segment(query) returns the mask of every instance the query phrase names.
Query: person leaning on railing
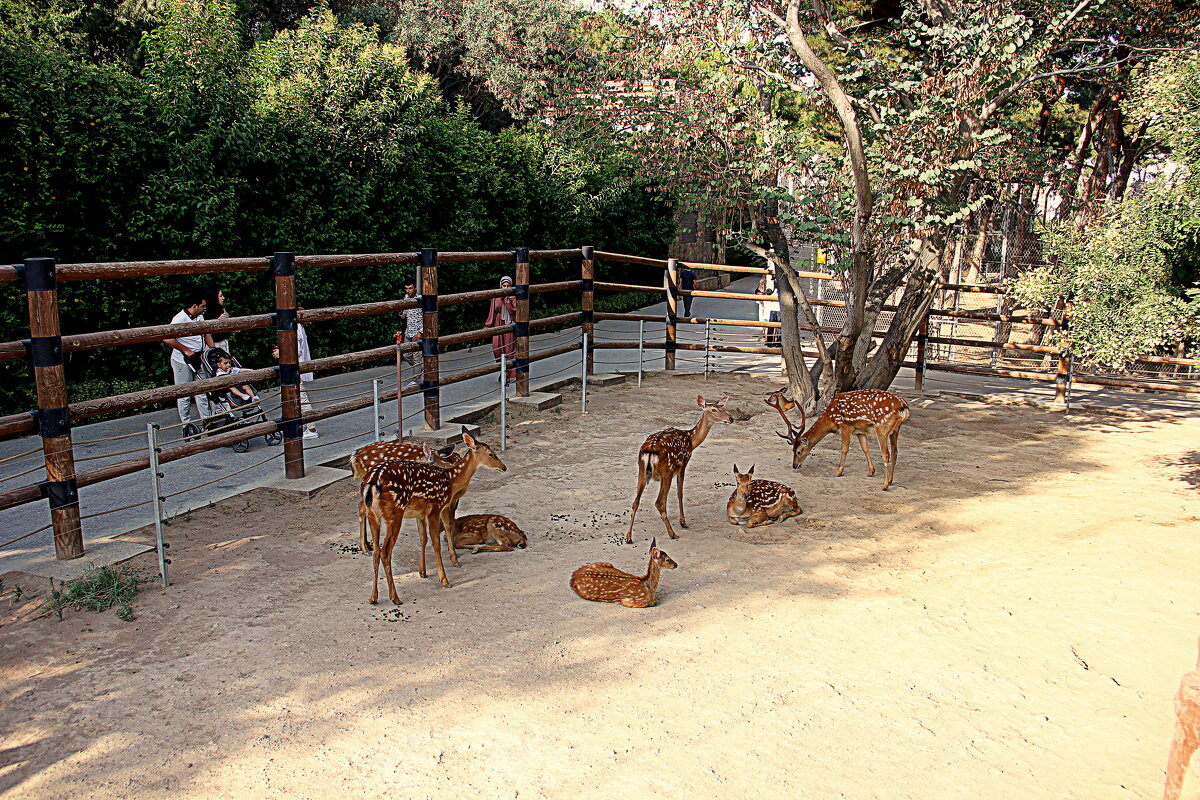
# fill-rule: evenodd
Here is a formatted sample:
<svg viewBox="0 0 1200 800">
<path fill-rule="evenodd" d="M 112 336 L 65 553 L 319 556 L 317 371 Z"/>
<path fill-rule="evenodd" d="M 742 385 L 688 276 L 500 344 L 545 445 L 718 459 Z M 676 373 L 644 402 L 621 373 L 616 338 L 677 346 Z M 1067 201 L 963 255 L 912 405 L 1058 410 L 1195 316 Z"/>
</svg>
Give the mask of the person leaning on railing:
<svg viewBox="0 0 1200 800">
<path fill-rule="evenodd" d="M 212 337 L 207 334 L 193 334 L 162 340 L 172 351 L 170 361 L 175 385 L 199 379 L 201 372 L 201 358 L 204 347 L 213 345 Z M 204 320 L 206 301 L 201 290 L 191 290 L 184 295 L 183 307 L 171 320 L 172 325 Z M 182 423 L 192 422 L 191 407 L 194 400 L 200 420 L 211 415 L 207 397 L 203 392 L 195 396 L 185 396 L 177 400 L 178 413 Z"/>
<path fill-rule="evenodd" d="M 418 306 L 401 312 L 401 316 L 404 322 L 404 329 L 395 334 L 395 340 L 398 345 L 403 343 L 420 341 L 423 337 L 423 310 Z M 423 365 L 418 365 L 419 354 L 413 350 L 402 354 L 402 358 L 412 369 L 412 375 L 406 386 L 418 386 L 416 376 L 423 371 Z M 406 279 L 404 283 L 405 299 L 413 299 L 417 297 L 415 282 L 411 279 Z"/>
</svg>

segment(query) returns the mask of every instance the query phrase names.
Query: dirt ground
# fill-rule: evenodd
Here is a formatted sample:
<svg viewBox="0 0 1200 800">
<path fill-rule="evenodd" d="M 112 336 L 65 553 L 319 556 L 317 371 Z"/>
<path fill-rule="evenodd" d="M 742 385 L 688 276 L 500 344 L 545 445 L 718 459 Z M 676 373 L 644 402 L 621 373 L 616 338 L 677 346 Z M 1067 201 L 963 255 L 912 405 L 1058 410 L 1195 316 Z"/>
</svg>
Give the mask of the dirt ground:
<svg viewBox="0 0 1200 800">
<path fill-rule="evenodd" d="M 835 478 L 838 444 L 829 439 L 794 473 L 777 414 L 762 403 L 769 380 L 725 375 L 705 382 L 698 376 L 650 376 L 641 390 L 630 384 L 591 392 L 586 418 L 571 394 L 561 410 L 524 415 L 510 439 L 506 474 L 481 470 L 459 513 L 498 512 L 516 519 L 530 535 L 527 551 L 463 555 L 448 590 L 415 574 L 416 536 L 411 521 L 395 552 L 401 605 L 369 605 L 370 558 L 356 552 L 356 487 L 347 479 L 302 502 L 261 489 L 170 524 L 173 586 L 143 590 L 129 624 L 109 612 L 36 619 L 43 589 L 21 574 L 4 576 L 0 796 L 7 798 L 612 797 L 1147 798 L 1160 797 L 1178 678 L 1196 662 L 1200 589 L 1194 570 L 1200 559 L 1200 419 L 1143 419 L 998 406 L 947 397 L 909 398 L 914 412 L 901 433 L 896 485 L 884 493 L 855 448 L 843 478 Z M 647 433 L 696 421 L 696 393 L 729 397 L 736 423 L 717 428 L 693 457 L 686 487 L 690 528 L 668 541 L 650 497 L 643 499 L 632 548 L 621 544 L 635 480 L 634 455 Z M 680 566 L 663 574 L 658 607 L 640 610 L 582 601 L 567 586 L 574 568 L 599 559 L 641 573 L 652 534 Z M 805 510 L 801 518 L 755 530 L 734 529 L 724 520 L 733 463 L 794 487 Z"/>
</svg>

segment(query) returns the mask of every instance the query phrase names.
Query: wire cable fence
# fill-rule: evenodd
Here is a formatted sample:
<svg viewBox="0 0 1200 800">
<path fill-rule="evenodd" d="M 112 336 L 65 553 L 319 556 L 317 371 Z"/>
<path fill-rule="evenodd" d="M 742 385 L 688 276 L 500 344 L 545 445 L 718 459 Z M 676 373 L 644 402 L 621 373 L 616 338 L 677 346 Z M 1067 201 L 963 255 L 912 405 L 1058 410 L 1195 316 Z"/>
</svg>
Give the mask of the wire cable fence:
<svg viewBox="0 0 1200 800">
<path fill-rule="evenodd" d="M 42 471 L 45 469 L 45 465 L 41 463 L 31 468 L 19 473 L 7 476 L 0 477 L 0 482 L 3 482 L 28 475 L 35 472 Z"/>
<path fill-rule="evenodd" d="M 143 500 L 143 501 L 132 503 L 121 507 L 94 512 L 85 515 L 81 514 L 80 520 L 90 519 L 127 510 L 152 503 L 152 500 Z"/>
<path fill-rule="evenodd" d="M 0 548 L 6 547 L 33 536 L 46 531 L 53 527 L 53 523 L 49 523 L 39 528 L 30 532 L 5 541 L 0 543 Z"/>
<path fill-rule="evenodd" d="M 39 445 L 39 447 L 20 453 L 0 459 L 0 464 L 6 463 L 12 461 L 32 455 L 42 453 L 42 449 Z"/>
<path fill-rule="evenodd" d="M 259 461 L 230 473 L 223 474 L 212 480 L 208 481 L 163 495 L 161 499 L 164 500 L 211 485 L 243 473 L 282 456 L 282 452 L 277 452 Z"/>
</svg>

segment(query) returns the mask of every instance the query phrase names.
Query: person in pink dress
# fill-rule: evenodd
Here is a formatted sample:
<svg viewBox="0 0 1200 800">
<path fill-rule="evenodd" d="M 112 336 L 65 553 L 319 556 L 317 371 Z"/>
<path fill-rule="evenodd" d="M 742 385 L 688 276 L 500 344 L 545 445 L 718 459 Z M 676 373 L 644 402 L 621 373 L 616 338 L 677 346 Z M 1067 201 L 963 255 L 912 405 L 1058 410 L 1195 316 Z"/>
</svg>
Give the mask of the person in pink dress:
<svg viewBox="0 0 1200 800">
<path fill-rule="evenodd" d="M 515 320 L 516 310 L 516 298 L 512 296 L 506 296 L 492 299 L 488 315 L 485 322 L 485 327 L 511 326 Z M 511 364 L 516 351 L 514 333 L 510 330 L 492 336 L 492 348 L 495 359 L 499 360 L 502 354 L 506 356 Z M 500 281 L 500 288 L 510 288 L 514 285 L 511 277 L 505 276 Z M 510 369 L 507 375 L 508 379 L 514 379 L 516 375 L 516 369 Z"/>
</svg>

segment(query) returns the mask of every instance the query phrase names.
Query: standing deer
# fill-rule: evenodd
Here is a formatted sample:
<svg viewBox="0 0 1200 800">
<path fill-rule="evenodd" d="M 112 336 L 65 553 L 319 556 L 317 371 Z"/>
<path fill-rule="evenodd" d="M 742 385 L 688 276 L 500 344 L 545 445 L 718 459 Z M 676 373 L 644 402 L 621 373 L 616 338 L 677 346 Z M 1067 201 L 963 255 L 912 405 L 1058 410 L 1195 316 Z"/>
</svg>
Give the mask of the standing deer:
<svg viewBox="0 0 1200 800">
<path fill-rule="evenodd" d="M 857 437 L 868 462 L 870 477 L 876 473 L 865 436 L 872 431 L 877 434 L 885 467 L 885 481 L 882 490 L 887 490 L 893 480 L 898 451 L 897 441 L 900 427 L 911 415 L 905 400 L 888 391 L 873 389 L 862 389 L 837 394 L 824 413 L 805 431 L 806 416 L 801 406 L 802 423 L 799 428 L 794 428 L 785 411 L 799 404 L 786 398 L 781 391 L 773 393 L 765 402 L 779 411 L 788 429 L 787 434 L 776 434 L 790 442 L 793 449 L 793 468 L 798 470 L 814 446 L 836 429 L 842 440 L 841 461 L 836 475 L 842 477 L 852 434 Z"/>
<path fill-rule="evenodd" d="M 1175 732 L 1170 746 L 1163 800 L 1180 800 L 1184 781 L 1193 755 L 1200 746 L 1200 657 L 1195 670 L 1184 674 L 1174 700 L 1176 719 Z"/>
<path fill-rule="evenodd" d="M 632 531 L 641 496 L 647 483 L 652 477 L 660 482 L 659 493 L 655 505 L 665 525 L 671 539 L 678 538 L 667 518 L 667 498 L 672 480 L 676 480 L 679 505 L 680 527 L 687 529 L 683 498 L 683 487 L 686 469 L 692 453 L 704 440 L 715 422 L 733 423 L 730 416 L 724 409 L 728 396 L 715 403 L 706 403 L 702 396 L 697 396 L 698 405 L 702 410 L 701 418 L 691 430 L 669 429 L 650 435 L 641 446 L 638 453 L 638 484 L 625 543 L 632 543 Z"/>
<path fill-rule="evenodd" d="M 446 459 L 450 458 L 454 450 L 454 445 L 449 445 L 433 453 L 428 458 L 424 453 L 429 450 L 425 445 L 393 441 L 371 443 L 356 450 L 351 459 L 351 465 L 354 477 L 361 483 L 373 468 L 390 461 L 423 461 L 446 467 L 452 466 Z M 360 498 L 359 512 L 360 550 L 365 553 L 371 552 L 371 544 L 366 537 L 366 509 Z"/>
<path fill-rule="evenodd" d="M 454 543 L 456 547 L 469 548 L 474 554 L 482 551 L 503 552 L 511 551 L 515 548 L 525 548 L 527 541 L 525 533 L 509 518 L 496 514 L 467 515 L 455 520 Z"/>
<path fill-rule="evenodd" d="M 617 569 L 612 563 L 598 562 L 579 567 L 571 576 L 570 587 L 583 599 L 602 602 L 618 602 L 627 607 L 640 608 L 655 606 L 657 599 L 657 590 L 661 569 L 675 569 L 678 565 L 665 552 L 657 549 L 655 537 L 651 544 L 647 574 L 641 577 Z"/>
<path fill-rule="evenodd" d="M 733 469 L 737 485 L 727 504 L 727 515 L 729 523 L 735 525 L 744 525 L 749 528 L 775 521 L 782 521 L 803 513 L 793 489 L 774 481 L 753 479 L 754 466 L 746 473 L 740 473 L 735 463 Z"/>
</svg>

